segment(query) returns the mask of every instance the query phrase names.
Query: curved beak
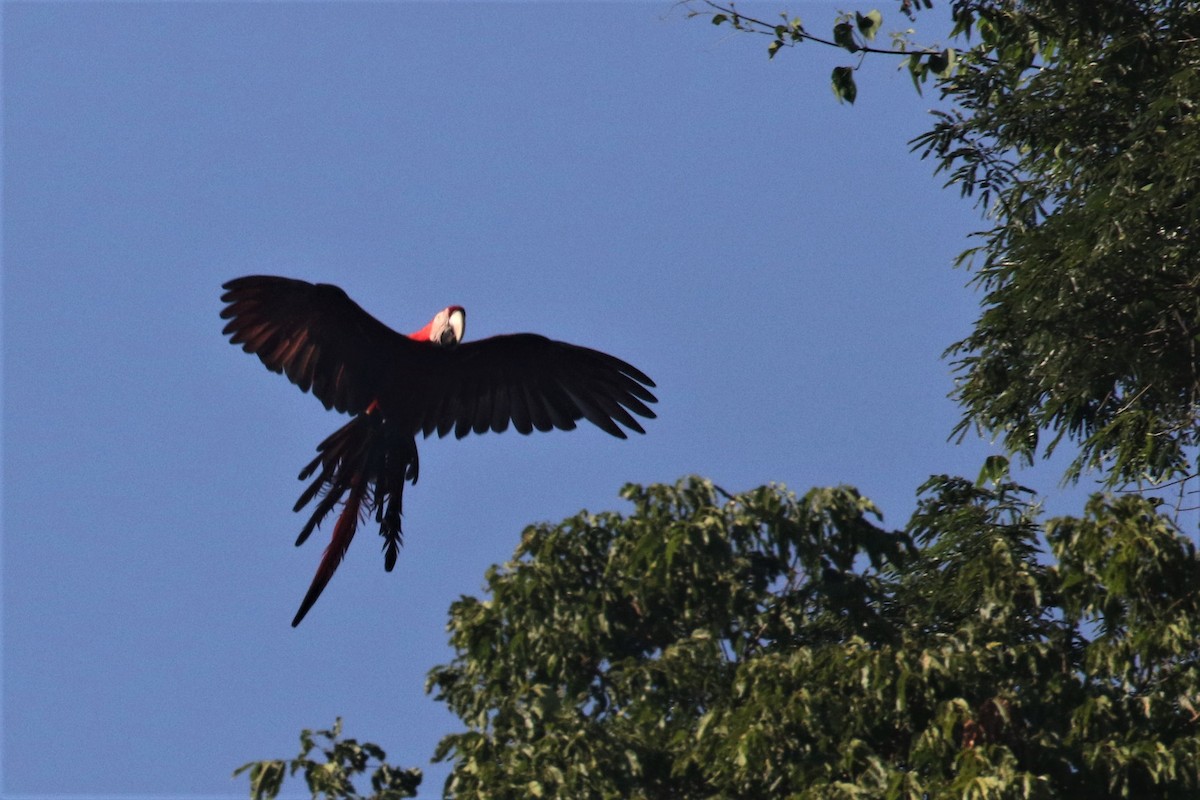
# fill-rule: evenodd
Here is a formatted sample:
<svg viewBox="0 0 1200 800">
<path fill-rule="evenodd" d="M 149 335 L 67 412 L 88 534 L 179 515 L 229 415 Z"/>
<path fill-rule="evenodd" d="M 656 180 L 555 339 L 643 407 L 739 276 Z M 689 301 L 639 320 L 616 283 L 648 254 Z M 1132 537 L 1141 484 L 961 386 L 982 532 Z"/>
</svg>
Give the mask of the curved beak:
<svg viewBox="0 0 1200 800">
<path fill-rule="evenodd" d="M 465 331 L 465 310 L 457 306 L 453 306 L 446 309 L 446 318 L 443 329 L 438 333 L 438 342 L 443 346 L 453 346 L 461 342 Z"/>
</svg>

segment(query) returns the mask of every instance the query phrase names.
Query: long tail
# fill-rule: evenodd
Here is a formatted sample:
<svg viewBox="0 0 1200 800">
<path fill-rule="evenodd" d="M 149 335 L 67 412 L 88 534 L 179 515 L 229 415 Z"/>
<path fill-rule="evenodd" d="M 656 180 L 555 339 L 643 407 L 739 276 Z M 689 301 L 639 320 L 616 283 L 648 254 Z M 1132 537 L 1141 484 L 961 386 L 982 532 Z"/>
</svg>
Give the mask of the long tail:
<svg viewBox="0 0 1200 800">
<path fill-rule="evenodd" d="M 294 505 L 297 512 L 315 498 L 320 499 L 296 541 L 297 546 L 302 544 L 340 502 L 344 505 L 310 587 L 292 623 L 293 628 L 298 625 L 318 598 L 341 562 L 364 514 L 374 511 L 384 541 L 385 567 L 389 572 L 393 568 L 402 540 L 401 518 L 403 490 L 406 480 L 416 481 L 418 470 L 416 445 L 413 435 L 390 425 L 376 412 L 356 416 L 318 446 L 318 455 L 299 475 L 303 481 L 316 473 L 316 477 Z"/>
<path fill-rule="evenodd" d="M 292 622 L 293 627 L 297 627 L 309 610 L 319 597 L 343 559 L 357 528 L 362 502 L 365 496 L 365 482 L 360 482 L 352 488 L 334 528 L 331 540 L 325 551 L 309 588 Z"/>
</svg>

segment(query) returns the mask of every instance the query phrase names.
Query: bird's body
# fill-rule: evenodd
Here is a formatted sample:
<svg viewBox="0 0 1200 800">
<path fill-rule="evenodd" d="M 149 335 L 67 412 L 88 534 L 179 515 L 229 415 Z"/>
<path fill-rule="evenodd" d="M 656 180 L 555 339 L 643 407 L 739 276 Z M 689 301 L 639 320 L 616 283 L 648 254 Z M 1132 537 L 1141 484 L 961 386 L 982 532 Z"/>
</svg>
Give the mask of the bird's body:
<svg viewBox="0 0 1200 800">
<path fill-rule="evenodd" d="M 512 334 L 461 344 L 466 312 L 455 305 L 442 310 L 422 329 L 405 337 L 376 320 L 335 286 L 272 276 L 248 276 L 224 284 L 222 317 L 229 340 L 319 399 L 328 408 L 353 415 L 347 423 L 319 445 L 317 457 L 300 473 L 301 480 L 314 479 L 294 505 L 297 511 L 316 499 L 314 510 L 296 542 L 299 546 L 340 503 L 343 507 L 312 584 L 292 624 L 298 625 L 328 582 L 346 552 L 362 515 L 373 514 L 384 540 L 385 568 L 391 571 L 402 542 L 401 515 L 404 483 L 418 478 L 417 436 L 501 432 L 511 426 L 525 435 L 534 430 L 573 429 L 584 418 L 616 437 L 626 438 L 623 428 L 645 432 L 632 414 L 652 419 L 653 381 L 632 366 L 607 354 L 532 334 Z"/>
</svg>

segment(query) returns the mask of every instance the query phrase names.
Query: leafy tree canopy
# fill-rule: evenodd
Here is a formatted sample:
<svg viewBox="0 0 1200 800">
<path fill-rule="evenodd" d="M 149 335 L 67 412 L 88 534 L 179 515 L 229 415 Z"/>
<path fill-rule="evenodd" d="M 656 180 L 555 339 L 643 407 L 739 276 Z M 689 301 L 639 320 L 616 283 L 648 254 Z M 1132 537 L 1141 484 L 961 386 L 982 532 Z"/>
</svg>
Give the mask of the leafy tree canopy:
<svg viewBox="0 0 1200 800">
<path fill-rule="evenodd" d="M 586 514 L 527 529 L 515 559 L 488 575 L 489 599 L 464 598 L 451 609 L 455 661 L 432 672 L 429 684 L 467 726 L 444 740 L 438 755 L 455 762 L 447 793 L 455 798 L 952 797 L 1195 797 L 1200 790 L 1200 593 L 1200 566 L 1191 543 L 1144 497 L 1094 498 L 1083 518 L 1051 520 L 1045 528 L 1055 560 L 1046 564 L 1027 490 L 1008 483 L 989 489 L 942 476 L 925 485 L 918 510 L 904 531 L 882 530 L 874 507 L 850 488 L 816 489 L 800 498 L 775 485 L 733 496 L 695 477 L 673 486 L 625 487 L 633 514 Z"/>
<path fill-rule="evenodd" d="M 734 496 L 697 477 L 669 485 L 625 487 L 634 512 L 589 514 L 528 528 L 513 560 L 489 572 L 486 599 L 464 597 L 451 608 L 452 663 L 433 669 L 428 686 L 461 720 L 466 730 L 445 736 L 436 757 L 453 761 L 446 796 L 458 798 L 853 798 L 1191 798 L 1200 792 L 1200 567 L 1193 544 L 1144 496 L 1094 497 L 1083 516 L 1039 522 L 1027 489 L 1005 482 L 987 490 L 960 478 L 936 477 L 923 487 L 918 509 L 904 530 L 887 531 L 872 504 L 850 488 L 815 489 L 800 498 L 775 484 Z M 307 760 L 312 736 L 290 770 L 338 780 L 310 786 L 313 796 L 354 799 L 343 769 Z M 275 797 L 287 762 L 262 762 L 251 767 L 261 797 Z M 349 765 L 381 751 L 350 741 L 353 759 L 326 749 L 328 762 Z M 1037 544 L 1044 530 L 1050 553 Z"/>
</svg>

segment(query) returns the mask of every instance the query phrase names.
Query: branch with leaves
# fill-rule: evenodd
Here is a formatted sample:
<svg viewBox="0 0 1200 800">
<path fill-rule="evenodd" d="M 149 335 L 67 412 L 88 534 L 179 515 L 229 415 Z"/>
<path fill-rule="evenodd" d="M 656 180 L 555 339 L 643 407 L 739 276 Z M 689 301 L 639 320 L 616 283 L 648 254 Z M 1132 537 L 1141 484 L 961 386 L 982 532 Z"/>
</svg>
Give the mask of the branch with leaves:
<svg viewBox="0 0 1200 800">
<path fill-rule="evenodd" d="M 339 716 L 332 729 L 315 731 L 306 729 L 300 733 L 301 751 L 296 758 L 290 760 L 266 760 L 247 763 L 233 773 L 234 777 L 248 772 L 251 800 L 274 800 L 280 793 L 285 776 L 294 776 L 302 771 L 313 800 L 398 800 L 415 797 L 423 776 L 420 769 L 403 769 L 387 764 L 385 751 L 376 744 L 341 738 L 343 722 Z M 359 795 L 353 781 L 354 776 L 364 774 L 371 768 L 372 795 Z M 325 761 L 314 760 L 309 757 L 314 750 L 319 750 Z"/>
<path fill-rule="evenodd" d="M 892 48 L 882 48 L 871 45 L 882 28 L 883 14 L 879 11 L 844 13 L 837 17 L 830 38 L 824 38 L 807 31 L 800 18 L 781 14 L 782 23 L 774 23 L 741 13 L 732 2 L 726 5 L 710 0 L 701 0 L 701 7 L 697 8 L 692 0 L 685 0 L 689 17 L 708 16 L 714 26 L 728 25 L 738 31 L 771 37 L 767 56 L 772 59 L 783 47 L 793 47 L 805 41 L 842 49 L 859 56 L 858 62 L 851 66 L 837 66 L 832 71 L 831 86 L 839 102 L 853 103 L 858 95 L 854 76 L 867 54 L 875 54 L 902 57 L 901 66 L 907 68 L 918 91 L 931 74 L 940 77 L 948 77 L 956 62 L 956 53 L 954 49 L 912 48 L 906 33 L 892 34 Z M 932 6 L 931 0 L 915 0 L 901 8 L 911 20 L 914 8 L 921 3 L 926 9 Z"/>
<path fill-rule="evenodd" d="M 1081 4 L 1042 0 L 957 0 L 949 5 L 950 39 L 962 49 L 917 49 L 900 33 L 890 50 L 871 46 L 881 24 L 877 12 L 841 14 L 829 39 L 812 35 L 797 18 L 776 24 L 743 14 L 728 0 L 685 0 L 692 13 L 734 30 L 769 36 L 768 56 L 807 40 L 855 53 L 859 62 L 834 68 L 831 83 L 838 100 L 852 102 L 858 94 L 854 75 L 868 54 L 902 57 L 917 88 L 934 75 L 943 105 L 929 130 L 910 141 L 914 150 L 982 209 L 990 225 L 959 258 L 985 296 L 972 334 L 948 348 L 957 376 L 953 395 L 965 411 L 955 434 L 977 432 L 1000 441 L 1008 455 L 1028 464 L 1068 441 L 1079 447 L 1065 477 L 1072 482 L 1088 471 L 1103 473 L 1106 486 L 1149 490 L 1200 472 L 1200 294 L 1196 292 L 1200 247 L 1193 233 L 1200 210 L 1200 138 L 1195 135 L 1200 113 L 1200 4 L 1118 0 Z M 905 0 L 900 9 L 911 21 L 917 9 L 932 7 L 932 0 Z"/>
</svg>

